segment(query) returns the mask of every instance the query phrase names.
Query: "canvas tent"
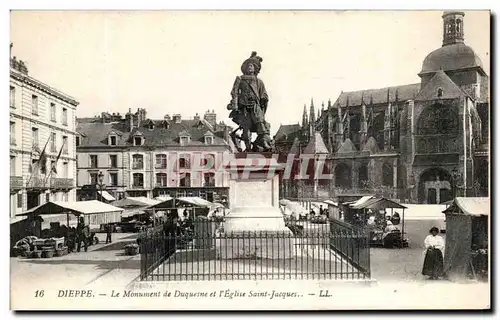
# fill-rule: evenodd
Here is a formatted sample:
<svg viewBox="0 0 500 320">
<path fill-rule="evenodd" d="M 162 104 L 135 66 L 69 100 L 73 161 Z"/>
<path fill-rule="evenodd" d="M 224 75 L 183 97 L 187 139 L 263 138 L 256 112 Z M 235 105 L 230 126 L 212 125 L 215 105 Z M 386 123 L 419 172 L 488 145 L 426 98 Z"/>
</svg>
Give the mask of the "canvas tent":
<svg viewBox="0 0 500 320">
<path fill-rule="evenodd" d="M 113 205 L 124 209 L 121 215 L 122 218 L 127 218 L 135 215 L 139 215 L 146 214 L 146 210 L 149 206 L 157 204 L 162 201 L 147 198 L 145 197 L 128 197 L 123 199 L 118 200 L 111 203 Z"/>
<path fill-rule="evenodd" d="M 450 279 L 462 279 L 466 277 L 469 272 L 472 272 L 473 258 L 479 249 L 488 249 L 488 220 L 490 213 L 490 199 L 486 197 L 456 197 L 447 209 L 442 212 L 446 214 L 446 240 L 444 261 L 445 271 Z"/>
<path fill-rule="evenodd" d="M 184 219 L 184 213 L 186 208 L 192 208 L 194 216 L 200 215 L 207 216 L 211 210 L 220 206 L 204 199 L 199 197 L 180 197 L 178 198 L 171 198 L 165 201 L 152 205 L 146 208 L 154 211 L 154 212 L 162 210 L 172 211 L 176 211 L 180 219 Z"/>
<path fill-rule="evenodd" d="M 123 209 L 95 200 L 88 201 L 67 202 L 57 201 L 50 201 L 37 207 L 31 209 L 19 215 L 20 216 L 32 216 L 30 217 L 41 216 L 45 223 L 49 222 L 59 222 L 62 224 L 72 224 L 71 222 L 76 223 L 76 217 L 83 216 L 87 225 L 98 228 L 100 224 L 111 223 L 120 221 L 120 214 L 123 210 Z"/>
</svg>

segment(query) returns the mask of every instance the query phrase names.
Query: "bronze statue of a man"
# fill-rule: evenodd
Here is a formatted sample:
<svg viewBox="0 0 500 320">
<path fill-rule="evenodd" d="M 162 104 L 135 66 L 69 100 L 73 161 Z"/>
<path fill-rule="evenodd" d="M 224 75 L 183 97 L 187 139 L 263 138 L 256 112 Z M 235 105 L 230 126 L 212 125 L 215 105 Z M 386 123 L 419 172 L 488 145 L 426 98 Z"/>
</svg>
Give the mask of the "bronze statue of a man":
<svg viewBox="0 0 500 320">
<path fill-rule="evenodd" d="M 231 92 L 232 99 L 227 109 L 232 110 L 229 117 L 240 126 L 232 133 L 234 142 L 235 131 L 242 129 L 241 139 L 245 142 L 246 151 L 271 151 L 271 141 L 269 132 L 270 126 L 265 120 L 265 115 L 269 99 L 263 81 L 257 77 L 261 69 L 262 58 L 258 56 L 256 52 L 252 52 L 250 58 L 246 59 L 241 66 L 242 76 L 237 76 Z M 257 139 L 251 144 L 251 132 L 257 132 Z M 238 142 L 237 148 L 241 151 Z"/>
</svg>

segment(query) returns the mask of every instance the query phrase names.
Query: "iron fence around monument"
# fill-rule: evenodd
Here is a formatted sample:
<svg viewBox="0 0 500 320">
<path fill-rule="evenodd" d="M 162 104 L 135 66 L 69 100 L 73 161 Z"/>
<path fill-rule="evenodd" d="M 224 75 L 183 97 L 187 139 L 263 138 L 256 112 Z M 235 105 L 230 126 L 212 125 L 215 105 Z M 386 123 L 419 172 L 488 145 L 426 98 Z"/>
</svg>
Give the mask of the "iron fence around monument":
<svg viewBox="0 0 500 320">
<path fill-rule="evenodd" d="M 331 222 L 323 223 L 312 223 L 308 221 L 287 221 L 288 230 L 277 232 L 223 232 L 224 222 L 198 218 L 194 222 L 181 228 L 177 228 L 166 225 L 145 231 L 138 237 L 141 257 L 141 272 L 140 279 L 144 281 L 234 280 L 339 279 L 370 279 L 369 259 L 369 249 L 358 230 L 346 228 L 340 230 L 335 223 L 333 228 Z"/>
</svg>

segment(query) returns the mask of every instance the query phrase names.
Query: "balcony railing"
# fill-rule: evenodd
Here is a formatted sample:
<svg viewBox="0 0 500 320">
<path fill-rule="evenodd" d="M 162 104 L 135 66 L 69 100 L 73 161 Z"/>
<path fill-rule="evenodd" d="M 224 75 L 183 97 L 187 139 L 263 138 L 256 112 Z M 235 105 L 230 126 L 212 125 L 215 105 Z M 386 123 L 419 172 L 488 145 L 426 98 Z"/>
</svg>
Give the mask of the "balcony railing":
<svg viewBox="0 0 500 320">
<path fill-rule="evenodd" d="M 167 183 L 166 182 L 164 183 L 157 183 L 156 182 L 155 187 L 167 187 Z"/>
<path fill-rule="evenodd" d="M 10 176 L 10 189 L 13 190 L 22 189 L 23 185 L 23 178 L 20 176 Z"/>
<path fill-rule="evenodd" d="M 50 187 L 52 188 L 61 189 L 69 189 L 73 188 L 74 184 L 74 180 L 69 178 L 52 178 Z"/>
<path fill-rule="evenodd" d="M 47 184 L 45 180 L 45 179 L 37 177 L 32 177 L 29 182 L 28 188 L 42 189 L 47 188 Z"/>
<path fill-rule="evenodd" d="M 205 181 L 203 184 L 204 187 L 215 187 L 216 184 L 215 181 Z"/>
</svg>

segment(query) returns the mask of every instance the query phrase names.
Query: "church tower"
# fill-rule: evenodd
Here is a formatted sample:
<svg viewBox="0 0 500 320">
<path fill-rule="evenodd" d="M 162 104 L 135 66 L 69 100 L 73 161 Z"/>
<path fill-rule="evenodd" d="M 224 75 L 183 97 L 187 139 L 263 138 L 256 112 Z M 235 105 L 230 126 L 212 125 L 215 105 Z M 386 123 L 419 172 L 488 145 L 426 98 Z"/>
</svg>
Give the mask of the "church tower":
<svg viewBox="0 0 500 320">
<path fill-rule="evenodd" d="M 464 33 L 463 24 L 464 12 L 445 12 L 442 17 L 443 19 L 443 46 L 450 45 L 458 43 L 464 43 Z"/>
</svg>

